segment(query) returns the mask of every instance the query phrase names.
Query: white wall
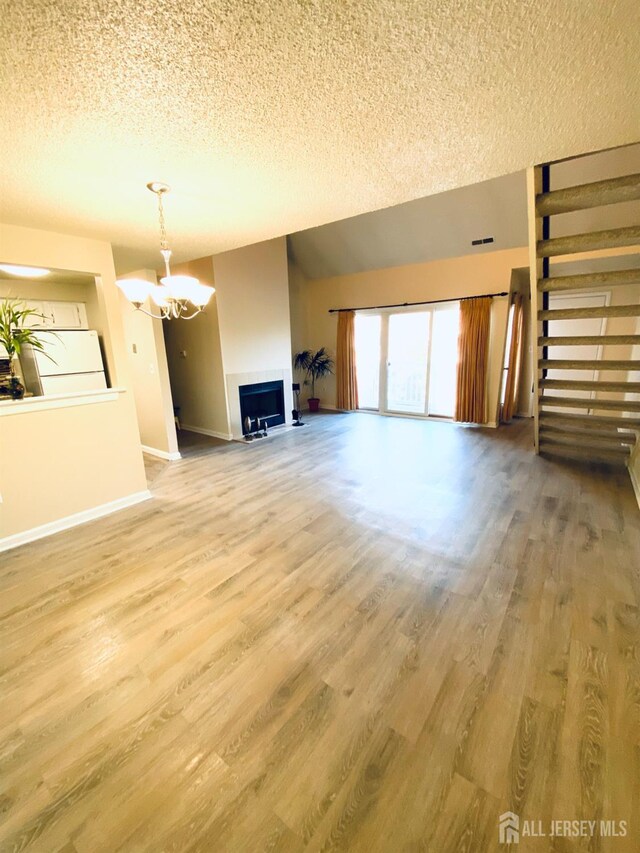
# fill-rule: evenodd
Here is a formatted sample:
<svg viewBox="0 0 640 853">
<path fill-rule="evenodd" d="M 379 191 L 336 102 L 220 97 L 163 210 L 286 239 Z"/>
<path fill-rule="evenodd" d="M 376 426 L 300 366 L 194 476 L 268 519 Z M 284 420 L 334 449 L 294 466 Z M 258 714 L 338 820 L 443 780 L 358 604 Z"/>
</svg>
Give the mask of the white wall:
<svg viewBox="0 0 640 853">
<path fill-rule="evenodd" d="M 78 302 L 85 303 L 87 314 L 88 328 L 97 330 L 102 335 L 102 320 L 98 305 L 95 281 L 79 282 L 71 280 L 67 281 L 48 281 L 44 278 L 39 280 L 25 279 L 0 279 L 0 297 L 6 297 L 30 300 L 70 302 Z"/>
<path fill-rule="evenodd" d="M 291 388 L 291 335 L 286 238 L 283 237 L 213 256 L 222 355 L 227 392 L 230 431 L 236 439 L 242 435 L 238 390 L 239 385 L 283 379 L 284 387 L 286 420 L 290 423 L 293 404 Z"/>
<path fill-rule="evenodd" d="M 96 276 L 97 300 L 105 331 L 104 347 L 113 386 L 129 389 L 120 394 L 112 394 L 109 402 L 0 417 L 0 539 L 13 536 L 110 503 L 132 499 L 147 489 L 124 339 L 111 247 L 106 242 L 9 225 L 0 224 L 0 262 L 86 272 Z"/>
<path fill-rule="evenodd" d="M 175 458 L 179 457 L 166 352 L 161 320 L 152 318 L 134 308 L 121 292 L 120 299 L 124 333 L 135 400 L 141 444 L 148 451 L 164 457 Z M 156 284 L 156 273 L 152 270 L 138 270 L 122 277 L 137 278 Z M 157 315 L 158 309 L 147 300 L 144 308 Z"/>
</svg>

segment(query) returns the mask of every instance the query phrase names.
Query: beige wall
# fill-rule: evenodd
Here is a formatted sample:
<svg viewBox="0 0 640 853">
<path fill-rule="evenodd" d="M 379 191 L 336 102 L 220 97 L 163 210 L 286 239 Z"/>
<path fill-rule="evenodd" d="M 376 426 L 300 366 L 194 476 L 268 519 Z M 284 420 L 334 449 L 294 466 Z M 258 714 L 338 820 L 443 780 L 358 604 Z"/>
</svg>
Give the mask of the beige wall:
<svg viewBox="0 0 640 853">
<path fill-rule="evenodd" d="M 521 373 L 516 408 L 516 414 L 521 417 L 533 417 L 533 395 L 532 391 L 533 373 L 530 322 L 531 308 L 529 271 L 527 267 L 512 270 L 511 291 L 523 293 L 523 341 Z"/>
<path fill-rule="evenodd" d="M 308 336 L 305 293 L 308 281 L 301 270 L 294 262 L 290 260 L 288 269 L 289 283 L 290 322 L 291 330 L 291 343 L 293 355 L 306 347 Z"/>
<path fill-rule="evenodd" d="M 173 272 L 194 275 L 202 282 L 215 285 L 216 291 L 204 313 L 189 321 L 166 321 L 164 330 L 173 398 L 184 427 L 227 438 L 238 433 L 237 388 L 228 378 L 248 374 L 287 372 L 285 384 L 286 410 L 291 410 L 291 330 L 289 308 L 289 290 L 285 237 L 175 266 Z M 264 381 L 271 376 L 247 380 Z"/>
<path fill-rule="evenodd" d="M 282 237 L 213 256 L 219 318 L 220 338 L 228 403 L 230 433 L 237 438 L 242 435 L 238 389 L 240 385 L 266 381 L 283 381 L 286 420 L 290 423 L 293 404 L 291 385 L 292 378 L 291 359 L 291 325 L 289 301 L 289 278 L 286 245 L 286 238 Z"/>
<path fill-rule="evenodd" d="M 301 298 L 304 307 L 296 306 L 296 316 L 302 316 L 307 330 L 301 335 L 298 329 L 293 333 L 299 345 L 315 349 L 324 346 L 335 353 L 337 315 L 328 313 L 329 308 L 359 307 L 429 300 L 448 299 L 510 290 L 512 269 L 528 265 L 527 248 L 514 249 L 365 272 L 332 278 L 312 280 L 297 288 L 296 300 Z M 490 424 L 496 421 L 505 339 L 508 297 L 493 299 L 487 417 Z M 325 405 L 335 406 L 335 380 L 333 376 L 320 384 L 319 395 Z"/>
<path fill-rule="evenodd" d="M 283 237 L 217 255 L 213 259 L 217 292 L 221 340 L 225 375 L 261 370 L 282 369 L 291 365 L 291 338 L 286 241 Z"/>
<path fill-rule="evenodd" d="M 124 393 L 114 401 L 0 417 L 0 489 L 2 496 L 0 507 L 0 550 L 3 539 L 130 496 L 147 489 L 130 393 Z"/>
<path fill-rule="evenodd" d="M 24 532 L 40 525 L 59 521 L 72 514 L 92 509 L 109 502 L 127 499 L 146 491 L 147 487 L 139 439 L 133 394 L 128 390 L 109 402 L 0 417 L 0 538 Z M 97 299 L 106 330 L 104 345 L 113 385 L 131 389 L 111 248 L 107 242 L 0 224 L 0 258 L 2 262 L 87 272 L 96 276 Z"/>
<path fill-rule="evenodd" d="M 182 425 L 223 437 L 229 437 L 227 403 L 220 340 L 217 298 L 216 292 L 203 312 L 190 320 L 171 320 L 164 323 L 164 336 L 174 405 L 180 408 L 179 414 Z M 194 275 L 204 284 L 215 285 L 212 258 L 208 257 L 173 266 L 173 272 Z M 186 357 L 181 357 L 180 352 L 186 353 Z"/>
<path fill-rule="evenodd" d="M 125 340 L 127 349 L 141 442 L 145 448 L 176 456 L 178 451 L 171 392 L 163 332 L 162 321 L 148 316 L 141 311 L 136 310 L 121 292 L 120 299 Z M 123 277 L 140 278 L 156 284 L 156 273 L 151 270 L 139 270 Z M 145 309 L 157 314 L 159 310 L 147 300 Z"/>
</svg>

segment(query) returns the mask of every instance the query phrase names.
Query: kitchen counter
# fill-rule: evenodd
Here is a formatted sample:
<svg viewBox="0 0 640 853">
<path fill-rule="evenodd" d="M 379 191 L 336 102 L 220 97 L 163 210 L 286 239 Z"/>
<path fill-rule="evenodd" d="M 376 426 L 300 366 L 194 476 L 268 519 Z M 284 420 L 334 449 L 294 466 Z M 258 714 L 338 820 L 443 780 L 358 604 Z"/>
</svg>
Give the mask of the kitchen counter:
<svg viewBox="0 0 640 853">
<path fill-rule="evenodd" d="M 118 387 L 114 388 L 100 389 L 89 391 L 83 391 L 52 395 L 26 397 L 20 400 L 6 399 L 0 399 L 0 417 L 18 415 L 51 409 L 72 407 L 113 401 L 126 392 L 125 388 Z"/>
</svg>

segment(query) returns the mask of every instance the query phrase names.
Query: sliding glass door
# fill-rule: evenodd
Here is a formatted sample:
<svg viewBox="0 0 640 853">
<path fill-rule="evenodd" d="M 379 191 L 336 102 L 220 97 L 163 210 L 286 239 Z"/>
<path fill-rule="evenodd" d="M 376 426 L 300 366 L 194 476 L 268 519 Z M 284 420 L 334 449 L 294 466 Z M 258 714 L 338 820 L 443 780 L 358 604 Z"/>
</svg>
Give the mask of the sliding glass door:
<svg viewBox="0 0 640 853">
<path fill-rule="evenodd" d="M 452 417 L 454 413 L 459 315 L 459 303 L 447 303 L 418 310 L 391 311 L 378 313 L 358 313 L 355 320 L 356 362 L 360 408 L 384 413 Z"/>
<path fill-rule="evenodd" d="M 429 342 L 430 330 L 430 314 L 426 312 L 413 312 L 409 313 L 397 313 L 388 315 L 387 376 L 386 389 L 386 410 L 392 412 L 418 414 L 425 414 L 426 410 Z"/>
</svg>

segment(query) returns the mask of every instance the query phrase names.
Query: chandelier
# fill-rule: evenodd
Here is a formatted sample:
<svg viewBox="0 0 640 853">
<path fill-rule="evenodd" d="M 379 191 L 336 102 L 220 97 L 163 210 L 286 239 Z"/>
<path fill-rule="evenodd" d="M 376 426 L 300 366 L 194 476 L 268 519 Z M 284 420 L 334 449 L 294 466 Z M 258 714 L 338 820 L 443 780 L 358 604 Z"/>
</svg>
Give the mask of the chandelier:
<svg viewBox="0 0 640 853">
<path fill-rule="evenodd" d="M 204 309 L 214 292 L 214 288 L 200 283 L 197 278 L 186 275 L 172 275 L 170 267 L 171 250 L 168 245 L 163 208 L 163 195 L 171 190 L 168 185 L 157 182 L 147 183 L 147 188 L 157 196 L 160 232 L 160 252 L 163 257 L 166 275 L 160 279 L 160 284 L 154 284 L 143 279 L 134 278 L 117 280 L 116 283 L 134 308 L 156 319 L 192 319 Z M 160 309 L 160 314 L 156 315 L 142 307 L 148 297 Z"/>
</svg>

